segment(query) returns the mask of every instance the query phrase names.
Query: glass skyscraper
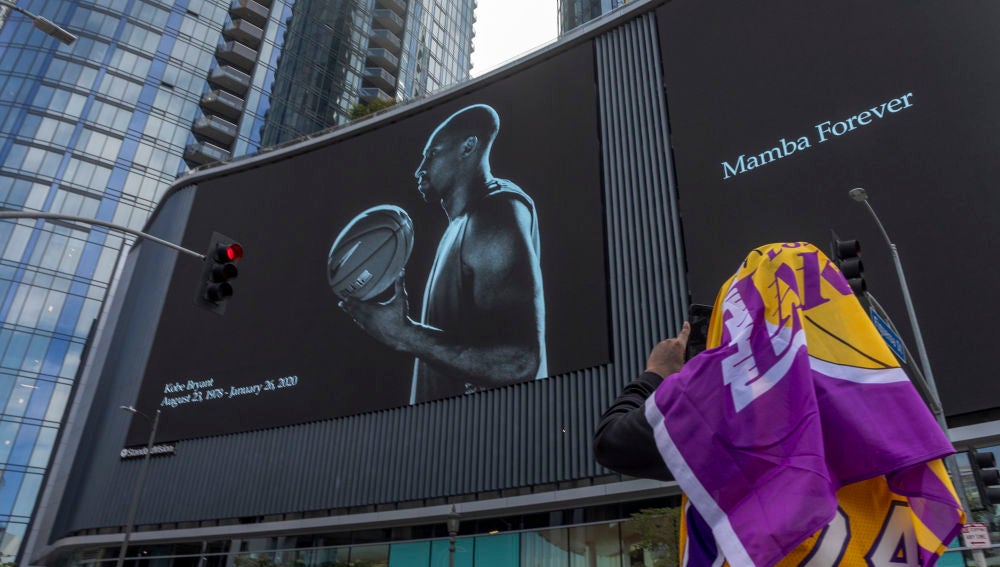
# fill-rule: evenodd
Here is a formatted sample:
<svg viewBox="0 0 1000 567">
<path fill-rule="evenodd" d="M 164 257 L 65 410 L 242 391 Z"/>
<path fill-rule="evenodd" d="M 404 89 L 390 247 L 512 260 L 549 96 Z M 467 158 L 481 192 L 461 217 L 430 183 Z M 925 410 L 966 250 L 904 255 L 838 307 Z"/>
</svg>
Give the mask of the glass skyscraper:
<svg viewBox="0 0 1000 567">
<path fill-rule="evenodd" d="M 560 36 L 581 25 L 614 9 L 627 4 L 628 0 L 558 0 L 558 28 Z"/>
<path fill-rule="evenodd" d="M 25 16 L 0 7 L 0 210 L 44 211 L 91 218 L 140 229 L 175 176 L 193 166 L 235 157 L 346 121 L 347 111 L 354 103 L 383 95 L 402 101 L 469 76 L 474 0 L 65 0 L 21 0 L 17 6 L 49 19 L 78 36 L 72 45 L 63 45 L 36 29 Z M 0 222 L 0 537 L 0 563 L 15 559 L 29 524 L 91 331 L 111 284 L 118 258 L 131 239 L 116 231 L 69 221 L 25 220 Z"/>
</svg>

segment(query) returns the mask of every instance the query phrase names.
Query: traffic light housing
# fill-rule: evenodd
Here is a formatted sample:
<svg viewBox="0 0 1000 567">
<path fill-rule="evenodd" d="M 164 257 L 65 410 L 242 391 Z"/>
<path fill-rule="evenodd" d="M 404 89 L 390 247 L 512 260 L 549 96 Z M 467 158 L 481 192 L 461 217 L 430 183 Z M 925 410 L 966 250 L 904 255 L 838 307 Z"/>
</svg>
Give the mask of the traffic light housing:
<svg viewBox="0 0 1000 567">
<path fill-rule="evenodd" d="M 1000 470 L 998 470 L 994 453 L 987 451 L 982 453 L 972 448 L 969 452 L 970 465 L 983 508 L 990 509 L 995 505 L 1000 503 Z"/>
<path fill-rule="evenodd" d="M 855 295 L 861 296 L 866 292 L 867 288 L 863 272 L 863 264 L 861 260 L 861 246 L 859 240 L 843 240 L 835 239 L 833 245 L 834 261 L 844 276 Z"/>
<path fill-rule="evenodd" d="M 196 299 L 197 303 L 218 314 L 224 314 L 227 301 L 233 294 L 234 290 L 231 281 L 238 277 L 239 271 L 237 265 L 243 256 L 243 246 L 227 236 L 217 233 L 213 233 L 211 241 L 206 251 L 199 291 Z"/>
</svg>

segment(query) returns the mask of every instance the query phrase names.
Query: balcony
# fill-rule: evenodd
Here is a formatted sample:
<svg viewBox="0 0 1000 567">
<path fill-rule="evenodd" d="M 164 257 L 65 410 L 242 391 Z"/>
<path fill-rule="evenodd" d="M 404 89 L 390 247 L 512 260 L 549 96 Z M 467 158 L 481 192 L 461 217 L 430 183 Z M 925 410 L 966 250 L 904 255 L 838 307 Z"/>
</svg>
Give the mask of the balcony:
<svg viewBox="0 0 1000 567">
<path fill-rule="evenodd" d="M 377 65 L 390 71 L 395 71 L 398 69 L 399 59 L 389 51 L 383 48 L 369 48 L 367 55 L 367 63 L 370 65 Z"/>
<path fill-rule="evenodd" d="M 201 108 L 208 112 L 214 113 L 233 120 L 238 120 L 243 109 L 244 101 L 240 98 L 225 91 L 217 89 L 204 93 L 200 100 L 200 104 Z"/>
<path fill-rule="evenodd" d="M 363 74 L 363 78 L 369 83 L 386 91 L 395 91 L 396 78 L 390 73 L 380 67 L 365 67 Z"/>
<path fill-rule="evenodd" d="M 360 89 L 360 99 L 366 103 L 371 103 L 372 101 L 379 100 L 387 102 L 393 100 L 393 97 L 389 95 L 380 89 L 375 87 L 364 87 Z"/>
<path fill-rule="evenodd" d="M 385 48 L 395 54 L 399 53 L 401 48 L 401 42 L 398 36 L 388 30 L 382 29 L 373 29 L 369 37 L 370 37 L 371 43 L 379 47 Z"/>
<path fill-rule="evenodd" d="M 234 19 L 226 25 L 223 30 L 223 35 L 228 39 L 233 39 L 254 49 L 258 48 L 263 38 L 263 30 L 259 27 L 246 20 L 238 19 Z"/>
<path fill-rule="evenodd" d="M 216 68 L 211 71 L 208 78 L 209 82 L 228 91 L 241 96 L 245 94 L 249 88 L 251 79 L 249 75 L 229 65 L 223 65 Z"/>
<path fill-rule="evenodd" d="M 192 131 L 199 135 L 207 138 L 214 142 L 218 142 L 217 146 L 224 147 L 229 147 L 235 139 L 237 135 L 237 125 L 222 118 L 217 116 L 204 116 L 197 119 L 192 127 Z"/>
<path fill-rule="evenodd" d="M 373 21 L 382 27 L 398 34 L 403 30 L 405 23 L 402 17 L 401 17 L 391 10 L 387 9 L 377 9 L 373 11 Z"/>
<path fill-rule="evenodd" d="M 237 41 L 232 40 L 218 45 L 216 51 L 216 56 L 220 61 L 229 63 L 245 71 L 250 71 L 253 67 L 256 61 L 257 55 L 257 51 Z"/>
<path fill-rule="evenodd" d="M 405 0 L 376 0 L 376 8 L 385 8 L 390 9 L 400 16 L 406 13 L 406 4 Z"/>
<path fill-rule="evenodd" d="M 211 144 L 204 142 L 198 142 L 186 146 L 184 154 L 185 161 L 192 165 L 202 165 L 214 162 L 225 161 L 230 158 L 230 153 L 226 150 L 217 147 Z"/>
<path fill-rule="evenodd" d="M 253 0 L 232 0 L 230 7 L 230 14 L 235 18 L 239 18 L 247 21 L 261 28 L 265 27 L 269 13 L 269 8 Z"/>
</svg>

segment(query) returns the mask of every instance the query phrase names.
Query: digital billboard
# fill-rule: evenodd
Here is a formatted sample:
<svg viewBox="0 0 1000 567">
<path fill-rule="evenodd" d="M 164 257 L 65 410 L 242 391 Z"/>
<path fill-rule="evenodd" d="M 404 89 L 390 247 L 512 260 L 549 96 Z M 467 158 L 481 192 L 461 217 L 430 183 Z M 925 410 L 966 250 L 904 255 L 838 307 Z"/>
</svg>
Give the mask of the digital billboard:
<svg viewBox="0 0 1000 567">
<path fill-rule="evenodd" d="M 289 157 L 200 182 L 182 242 L 187 247 L 203 251 L 215 233 L 238 241 L 245 251 L 223 316 L 195 304 L 203 273 L 199 262 L 178 258 L 135 407 L 144 411 L 162 410 L 158 440 L 167 441 L 316 421 L 457 396 L 605 364 L 610 361 L 604 222 L 592 46 L 584 44 L 459 96 L 435 101 L 388 123 Z M 134 423 L 126 443 L 144 443 L 146 426 Z"/>
<path fill-rule="evenodd" d="M 781 0 L 762 2 L 674 0 L 656 9 L 692 299 L 708 305 L 749 249 L 765 243 L 806 240 L 826 250 L 833 231 L 842 238 L 860 239 L 868 288 L 885 307 L 913 355 L 917 354 L 890 249 L 866 207 L 847 194 L 852 188 L 863 187 L 899 253 L 946 412 L 953 416 L 1000 406 L 1000 382 L 991 378 L 991 316 L 974 305 L 991 297 L 999 269 L 987 256 L 997 231 L 1000 194 L 995 188 L 1000 122 L 1000 4 L 987 1 L 959 2 L 914 1 L 809 3 Z"/>
</svg>

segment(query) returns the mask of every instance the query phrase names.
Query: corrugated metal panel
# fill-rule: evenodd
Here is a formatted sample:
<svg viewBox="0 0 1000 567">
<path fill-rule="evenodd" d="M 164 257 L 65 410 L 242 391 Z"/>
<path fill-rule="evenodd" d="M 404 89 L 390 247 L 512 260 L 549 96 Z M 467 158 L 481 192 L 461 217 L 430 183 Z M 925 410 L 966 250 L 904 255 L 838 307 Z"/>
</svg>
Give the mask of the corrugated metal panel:
<svg viewBox="0 0 1000 567">
<path fill-rule="evenodd" d="M 654 15 L 650 12 L 595 39 L 608 237 L 608 259 L 614 363 L 546 380 L 511 386 L 470 396 L 305 425 L 181 442 L 174 457 L 153 459 L 137 522 L 143 524 L 257 516 L 300 511 L 353 507 L 492 491 L 585 478 L 608 473 L 594 463 L 589 442 L 599 414 L 644 365 L 648 348 L 677 329 L 686 297 L 676 201 L 670 168 L 668 128 Z M 105 433 L 87 441 L 90 455 L 105 455 L 86 466 L 87 487 L 63 525 L 68 530 L 122 524 L 141 462 L 108 458 L 120 449 L 127 420 L 110 418 Z M 134 396 L 138 385 L 121 383 L 112 388 L 124 396 Z M 118 399 L 95 403 L 94 411 L 114 412 Z"/>
</svg>

